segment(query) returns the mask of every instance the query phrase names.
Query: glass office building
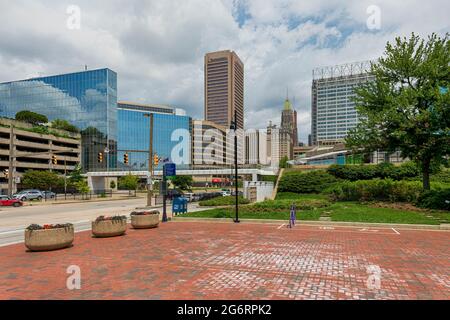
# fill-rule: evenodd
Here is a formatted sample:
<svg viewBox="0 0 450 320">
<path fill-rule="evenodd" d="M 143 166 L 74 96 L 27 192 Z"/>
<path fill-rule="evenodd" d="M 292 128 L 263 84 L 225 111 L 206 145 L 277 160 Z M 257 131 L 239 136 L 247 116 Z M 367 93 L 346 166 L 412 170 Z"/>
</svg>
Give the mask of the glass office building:
<svg viewBox="0 0 450 320">
<path fill-rule="evenodd" d="M 149 105 L 126 103 L 119 102 L 118 107 L 118 170 L 143 171 L 148 171 L 149 146 L 150 136 L 150 118 L 143 115 L 152 113 L 154 118 L 153 141 L 153 153 L 162 159 L 168 159 L 176 163 L 178 169 L 189 169 L 191 161 L 191 143 L 192 121 L 190 117 L 183 115 L 178 115 L 174 109 L 158 105 Z M 124 155 L 128 153 L 128 164 L 124 164 Z M 162 168 L 162 162 L 153 169 L 158 170 Z"/>
<path fill-rule="evenodd" d="M 357 112 L 353 99 L 355 95 L 355 88 L 362 84 L 373 80 L 373 76 L 368 72 L 370 69 L 370 62 L 355 63 L 315 69 L 313 72 L 311 126 L 312 144 L 317 145 L 331 145 L 343 142 L 350 130 L 356 127 L 359 121 Z"/>
<path fill-rule="evenodd" d="M 50 121 L 56 119 L 65 119 L 80 129 L 82 134 L 82 166 L 85 171 L 104 171 L 117 168 L 117 74 L 109 69 L 100 69 L 60 75 L 42 77 L 4 83 L 0 83 L 0 116 L 14 118 L 17 112 L 27 110 L 46 115 Z M 98 163 L 98 155 L 101 151 L 104 155 L 103 162 Z"/>
</svg>

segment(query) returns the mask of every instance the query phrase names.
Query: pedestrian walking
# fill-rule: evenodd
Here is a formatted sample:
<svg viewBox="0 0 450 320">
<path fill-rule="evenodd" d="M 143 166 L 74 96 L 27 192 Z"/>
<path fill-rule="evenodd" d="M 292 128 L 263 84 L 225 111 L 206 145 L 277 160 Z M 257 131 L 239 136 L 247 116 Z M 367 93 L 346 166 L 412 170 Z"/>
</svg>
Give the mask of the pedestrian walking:
<svg viewBox="0 0 450 320">
<path fill-rule="evenodd" d="M 296 206 L 294 202 L 291 206 L 290 213 L 289 225 L 287 226 L 290 228 L 294 227 L 296 222 Z"/>
</svg>

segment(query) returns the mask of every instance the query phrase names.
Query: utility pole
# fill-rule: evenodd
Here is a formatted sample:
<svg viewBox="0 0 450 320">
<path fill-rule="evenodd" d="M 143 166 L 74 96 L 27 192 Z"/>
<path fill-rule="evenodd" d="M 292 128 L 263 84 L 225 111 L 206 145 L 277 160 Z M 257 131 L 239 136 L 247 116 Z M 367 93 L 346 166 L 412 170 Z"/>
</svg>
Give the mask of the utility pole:
<svg viewBox="0 0 450 320">
<path fill-rule="evenodd" d="M 148 159 L 149 175 L 149 179 L 147 187 L 147 207 L 151 207 L 152 203 L 153 191 L 153 130 L 154 118 L 152 113 L 148 114 L 144 114 L 145 117 L 149 117 L 150 119 L 149 136 L 149 154 Z"/>
<path fill-rule="evenodd" d="M 237 114 L 235 109 L 234 116 L 234 121 L 232 121 L 230 129 L 231 127 L 232 131 L 234 128 L 234 146 L 235 178 L 235 214 L 236 214 L 234 222 L 239 224 L 239 210 L 238 199 L 239 201 L 238 194 L 238 148 L 237 141 L 238 143 L 237 134 Z"/>
<path fill-rule="evenodd" d="M 12 123 L 10 125 L 10 130 L 9 159 L 8 180 L 8 197 L 12 197 L 13 193 L 14 173 L 14 163 L 15 159 L 14 138 L 14 127 Z"/>
</svg>

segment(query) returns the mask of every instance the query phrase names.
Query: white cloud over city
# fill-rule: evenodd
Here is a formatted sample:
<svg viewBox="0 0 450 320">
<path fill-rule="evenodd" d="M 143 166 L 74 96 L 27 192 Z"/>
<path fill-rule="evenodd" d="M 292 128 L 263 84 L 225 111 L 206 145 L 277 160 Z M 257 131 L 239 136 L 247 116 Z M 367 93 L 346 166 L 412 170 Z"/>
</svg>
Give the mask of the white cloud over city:
<svg viewBox="0 0 450 320">
<path fill-rule="evenodd" d="M 278 124 L 287 87 L 298 112 L 300 139 L 306 141 L 310 128 L 310 93 L 312 68 L 372 59 L 381 56 L 386 42 L 398 36 L 406 36 L 413 32 L 425 36 L 433 32 L 443 34 L 450 31 L 448 15 L 450 4 L 444 0 L 364 1 L 313 0 L 309 1 L 265 0 L 158 0 L 100 1 L 0 0 L 0 82 L 83 70 L 85 64 L 90 69 L 108 67 L 118 73 L 118 99 L 131 101 L 169 104 L 183 108 L 194 118 L 203 118 L 203 60 L 205 52 L 228 49 L 236 51 L 245 64 L 245 103 L 247 128 L 264 128 L 270 119 Z M 81 30 L 67 28 L 67 9 L 71 4 L 81 8 Z M 375 4 L 380 10 L 381 24 L 379 29 L 371 30 L 365 25 L 368 18 L 367 8 Z"/>
</svg>

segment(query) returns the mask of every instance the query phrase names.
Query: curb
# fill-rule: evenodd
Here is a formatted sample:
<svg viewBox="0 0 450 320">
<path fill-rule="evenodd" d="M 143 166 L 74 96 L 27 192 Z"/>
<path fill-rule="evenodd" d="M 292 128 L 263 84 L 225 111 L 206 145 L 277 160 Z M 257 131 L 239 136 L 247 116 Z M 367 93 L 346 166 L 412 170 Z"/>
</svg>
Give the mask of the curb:
<svg viewBox="0 0 450 320">
<path fill-rule="evenodd" d="M 352 222 L 318 221 L 311 221 L 297 220 L 297 225 L 320 226 L 366 227 L 396 228 L 399 229 L 426 230 L 437 230 L 450 231 L 450 224 L 434 225 L 410 224 L 401 224 L 379 223 L 370 223 Z M 184 218 L 179 216 L 173 218 L 173 222 L 205 222 L 234 223 L 230 218 L 198 218 L 190 217 Z M 287 220 L 255 219 L 240 219 L 241 223 L 271 224 L 280 224 L 287 223 Z"/>
</svg>

